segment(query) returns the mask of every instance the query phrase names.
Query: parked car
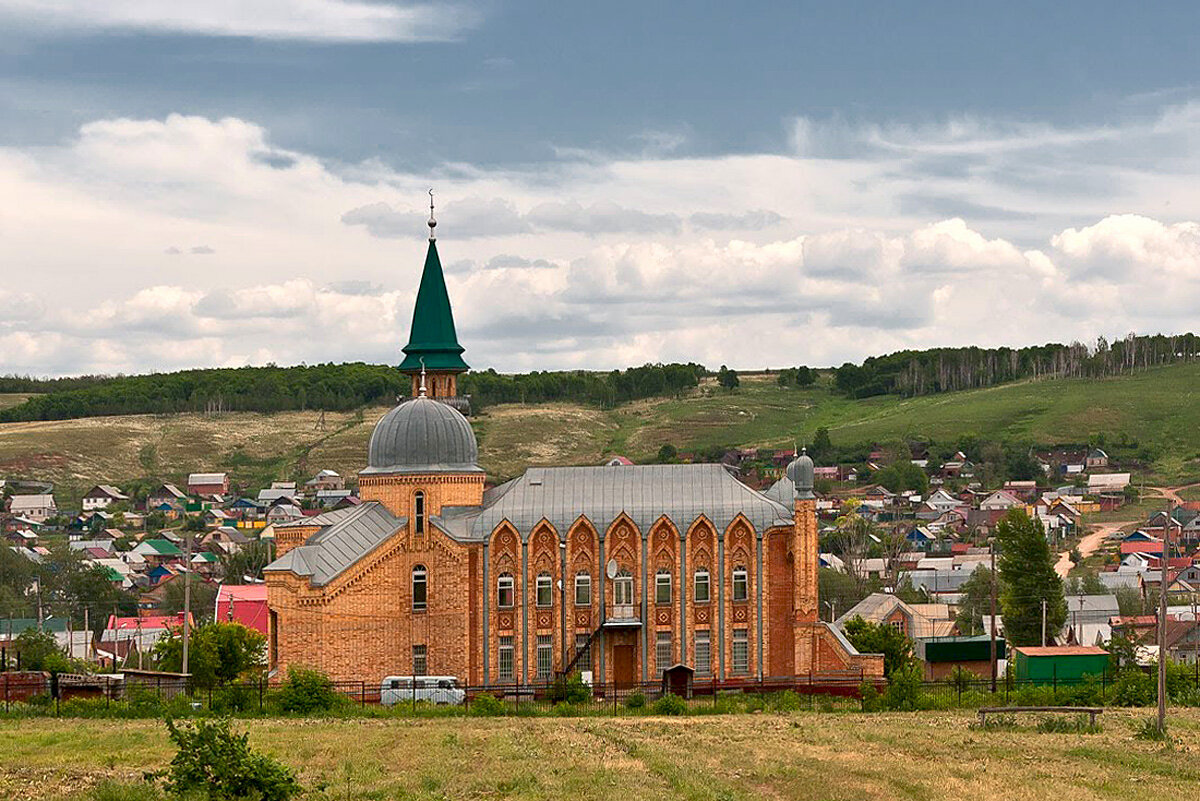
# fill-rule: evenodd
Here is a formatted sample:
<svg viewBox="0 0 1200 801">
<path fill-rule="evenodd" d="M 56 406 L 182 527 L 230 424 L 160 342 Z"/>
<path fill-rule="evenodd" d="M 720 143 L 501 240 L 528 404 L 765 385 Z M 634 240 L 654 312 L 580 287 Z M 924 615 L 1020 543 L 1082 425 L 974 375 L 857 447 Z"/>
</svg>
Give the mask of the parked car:
<svg viewBox="0 0 1200 801">
<path fill-rule="evenodd" d="M 384 679 L 381 686 L 380 699 L 381 704 L 386 706 L 415 701 L 425 701 L 440 705 L 461 705 L 465 699 L 465 691 L 458 687 L 456 676 L 389 676 Z"/>
</svg>

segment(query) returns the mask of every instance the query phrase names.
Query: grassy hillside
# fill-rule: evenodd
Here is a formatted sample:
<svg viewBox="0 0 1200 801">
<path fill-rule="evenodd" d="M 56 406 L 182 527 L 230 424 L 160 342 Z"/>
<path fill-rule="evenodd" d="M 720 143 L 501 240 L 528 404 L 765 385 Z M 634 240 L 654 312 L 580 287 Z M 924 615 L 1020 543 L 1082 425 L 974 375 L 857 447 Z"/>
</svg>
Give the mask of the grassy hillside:
<svg viewBox="0 0 1200 801">
<path fill-rule="evenodd" d="M 1034 731 L 1035 717 L 1018 731 L 971 731 L 972 713 L 811 713 L 705 716 L 677 718 L 529 718 L 254 720 L 242 722 L 253 746 L 293 766 L 306 790 L 301 799 L 444 799 L 509 798 L 534 799 L 750 799 L 754 798 L 875 799 L 1121 799 L 1136 800 L 1186 797 L 1194 793 L 1200 774 L 1192 753 L 1200 725 L 1196 710 L 1178 710 L 1171 719 L 1179 745 L 1172 747 L 1134 739 L 1132 727 L 1147 711 L 1110 710 L 1103 715 L 1103 731 L 1092 734 L 1051 734 Z M 0 723 L 6 746 L 0 760 L 0 790 L 15 801 L 87 798 L 86 789 L 102 781 L 134 782 L 167 764 L 173 754 L 161 722 L 150 720 L 9 719 Z"/>
<path fill-rule="evenodd" d="M 1154 451 L 1156 474 L 1174 483 L 1200 476 L 1200 406 L 1195 402 L 1200 382 L 1200 364 L 1190 363 L 1149 370 L 1127 377 L 1017 383 L 994 388 L 909 399 L 887 396 L 854 401 L 834 394 L 826 384 L 804 389 L 778 387 L 771 376 L 745 376 L 739 389 L 728 393 L 710 382 L 680 398 L 637 401 L 610 411 L 570 404 L 498 405 L 472 420 L 480 437 L 483 464 L 494 477 L 509 478 L 531 464 L 592 464 L 613 453 L 647 461 L 667 442 L 684 451 L 716 446 L 784 446 L 809 440 L 817 427 L 827 425 L 836 444 L 878 441 L 904 436 L 949 441 L 967 433 L 995 439 L 1040 443 L 1085 442 L 1090 434 L 1127 435 Z M 229 470 L 237 480 L 256 486 L 275 478 L 301 477 L 325 466 L 350 474 L 363 466 L 370 429 L 384 409 L 380 407 L 353 413 L 326 413 L 323 429 L 315 412 L 197 414 L 125 416 L 0 425 L 0 475 L 38 477 L 56 481 L 70 498 L 97 481 L 119 482 L 147 475 L 180 479 L 192 470 Z"/>
</svg>

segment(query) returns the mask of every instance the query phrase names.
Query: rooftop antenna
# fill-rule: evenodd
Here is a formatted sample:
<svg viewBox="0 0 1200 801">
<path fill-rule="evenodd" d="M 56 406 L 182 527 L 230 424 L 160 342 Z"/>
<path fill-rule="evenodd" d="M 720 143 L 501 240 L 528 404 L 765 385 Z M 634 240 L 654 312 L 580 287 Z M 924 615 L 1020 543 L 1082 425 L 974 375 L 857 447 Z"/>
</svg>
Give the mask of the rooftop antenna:
<svg viewBox="0 0 1200 801">
<path fill-rule="evenodd" d="M 426 385 L 426 371 L 423 357 L 419 359 L 421 367 L 419 390 L 419 397 L 426 397 L 427 390 Z"/>
<path fill-rule="evenodd" d="M 436 241 L 435 230 L 437 224 L 434 215 L 434 191 L 431 187 L 428 191 L 430 199 L 430 217 L 427 224 L 430 230 L 429 241 Z"/>
</svg>

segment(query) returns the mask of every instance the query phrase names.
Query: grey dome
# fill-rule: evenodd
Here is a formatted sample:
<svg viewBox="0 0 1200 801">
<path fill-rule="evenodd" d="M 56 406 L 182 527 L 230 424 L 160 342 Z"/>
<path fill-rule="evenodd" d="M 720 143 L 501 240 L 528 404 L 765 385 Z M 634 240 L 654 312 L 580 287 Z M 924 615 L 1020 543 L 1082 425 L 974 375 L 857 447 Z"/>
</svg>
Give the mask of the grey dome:
<svg viewBox="0 0 1200 801">
<path fill-rule="evenodd" d="M 802 499 L 810 499 L 814 497 L 812 490 L 814 485 L 814 464 L 812 460 L 804 451 L 789 464 L 786 471 L 787 476 L 795 488 L 795 497 Z"/>
<path fill-rule="evenodd" d="M 477 442 L 470 424 L 462 414 L 448 405 L 423 396 L 402 403 L 384 415 L 374 428 L 368 447 L 368 466 L 361 474 L 400 473 L 479 472 Z"/>
</svg>

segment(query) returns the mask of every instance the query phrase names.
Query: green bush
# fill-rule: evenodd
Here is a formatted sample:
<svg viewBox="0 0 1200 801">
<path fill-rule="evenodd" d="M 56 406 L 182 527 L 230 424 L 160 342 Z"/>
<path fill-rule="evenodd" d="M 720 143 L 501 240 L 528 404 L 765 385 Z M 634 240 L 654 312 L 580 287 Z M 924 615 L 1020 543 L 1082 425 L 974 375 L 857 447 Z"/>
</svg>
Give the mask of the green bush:
<svg viewBox="0 0 1200 801">
<path fill-rule="evenodd" d="M 259 696 L 257 687 L 242 685 L 229 685 L 215 689 L 211 696 L 210 710 L 218 714 L 242 713 L 259 710 Z"/>
<path fill-rule="evenodd" d="M 551 714 L 560 717 L 573 717 L 579 714 L 575 705 L 566 701 L 559 701 L 552 706 L 551 710 Z"/>
<path fill-rule="evenodd" d="M 863 712 L 876 712 L 881 711 L 884 707 L 884 703 L 876 686 L 872 682 L 863 681 L 860 685 L 859 690 L 862 708 Z"/>
<path fill-rule="evenodd" d="M 688 706 L 685 700 L 681 697 L 672 693 L 667 693 L 652 704 L 651 710 L 654 715 L 671 715 L 676 716 L 686 714 Z"/>
<path fill-rule="evenodd" d="M 1132 707 L 1137 706 L 1148 706 L 1156 703 L 1157 695 L 1156 680 L 1154 676 L 1135 669 L 1130 669 L 1121 672 L 1113 686 L 1109 695 L 1108 701 L 1111 705 Z"/>
<path fill-rule="evenodd" d="M 287 679 L 277 693 L 275 699 L 281 711 L 290 713 L 305 714 L 330 711 L 348 704 L 348 699 L 334 689 L 332 681 L 324 673 L 307 668 L 289 667 Z"/>
<path fill-rule="evenodd" d="M 581 675 L 577 672 L 568 677 L 558 677 L 549 690 L 549 699 L 553 702 L 564 701 L 571 704 L 584 704 L 591 698 L 592 692 L 591 688 L 583 682 Z"/>
<path fill-rule="evenodd" d="M 179 726 L 169 717 L 166 722 L 170 739 L 179 749 L 168 767 L 157 775 L 169 793 L 179 795 L 194 793 L 205 794 L 210 801 L 233 801 L 250 798 L 266 801 L 285 801 L 301 793 L 301 787 L 290 769 L 273 759 L 250 749 L 247 734 L 233 734 L 228 720 L 220 719 Z"/>
<path fill-rule="evenodd" d="M 911 711 L 917 709 L 920 701 L 920 691 L 922 682 L 921 669 L 914 665 L 909 665 L 895 669 L 889 677 L 889 683 L 885 698 L 888 709 Z"/>
<path fill-rule="evenodd" d="M 505 714 L 506 710 L 504 703 L 492 694 L 482 694 L 472 699 L 470 703 L 470 714 L 478 716 L 501 716 Z"/>
<path fill-rule="evenodd" d="M 643 709 L 646 705 L 646 696 L 638 690 L 628 696 L 625 701 L 625 707 L 629 709 Z"/>
</svg>

